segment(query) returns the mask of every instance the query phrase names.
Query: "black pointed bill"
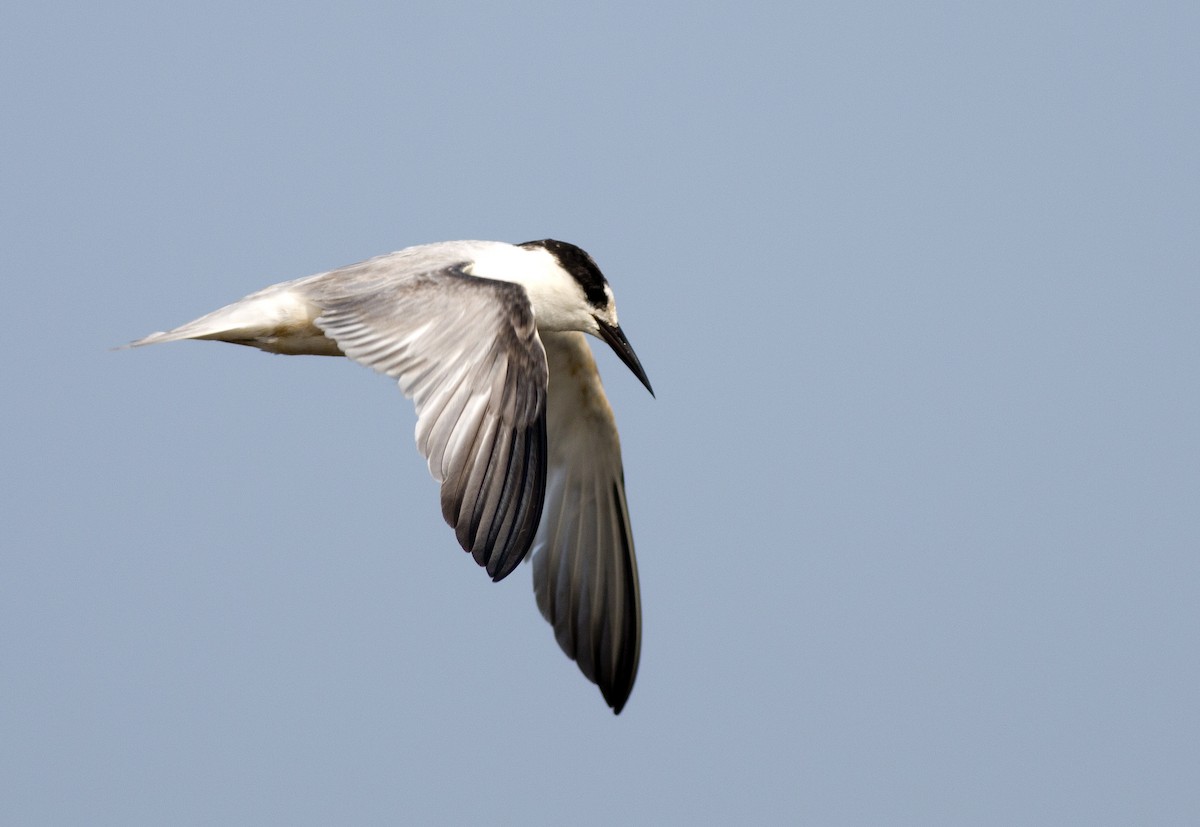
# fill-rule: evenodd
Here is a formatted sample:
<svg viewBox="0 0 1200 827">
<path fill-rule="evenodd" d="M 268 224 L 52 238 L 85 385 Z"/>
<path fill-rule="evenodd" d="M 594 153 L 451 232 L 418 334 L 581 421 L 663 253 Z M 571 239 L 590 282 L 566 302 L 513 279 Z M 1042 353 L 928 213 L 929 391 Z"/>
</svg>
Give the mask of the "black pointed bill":
<svg viewBox="0 0 1200 827">
<path fill-rule="evenodd" d="M 608 343 L 622 361 L 642 383 L 654 397 L 654 392 L 643 368 L 633 349 L 619 325 L 610 325 L 601 319 L 597 319 L 600 337 Z"/>
</svg>

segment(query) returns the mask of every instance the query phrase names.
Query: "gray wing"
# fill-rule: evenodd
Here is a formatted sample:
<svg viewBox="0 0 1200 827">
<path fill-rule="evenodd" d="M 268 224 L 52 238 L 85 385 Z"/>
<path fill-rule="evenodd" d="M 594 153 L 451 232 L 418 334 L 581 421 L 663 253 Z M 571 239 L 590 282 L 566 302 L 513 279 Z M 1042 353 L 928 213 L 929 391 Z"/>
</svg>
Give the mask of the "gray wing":
<svg viewBox="0 0 1200 827">
<path fill-rule="evenodd" d="M 582 333 L 546 333 L 542 336 L 550 368 L 548 411 L 550 466 L 543 519 L 534 544 L 533 567 L 534 587 L 540 611 L 553 626 L 559 645 L 589 679 L 598 684 L 607 703 L 619 714 L 632 690 L 639 662 L 641 622 L 638 577 L 626 500 L 619 440 L 612 412 L 606 399 L 590 349 Z"/>
<path fill-rule="evenodd" d="M 301 289 L 322 311 L 314 322 L 350 358 L 397 380 L 404 393 L 413 398 L 418 415 L 416 442 L 441 490 L 442 512 L 461 544 L 497 581 L 514 569 L 531 546 L 542 512 L 546 471 L 546 360 L 526 291 L 518 285 L 465 275 L 460 263 L 425 272 L 396 272 L 400 262 L 384 257 L 304 282 Z"/>
</svg>

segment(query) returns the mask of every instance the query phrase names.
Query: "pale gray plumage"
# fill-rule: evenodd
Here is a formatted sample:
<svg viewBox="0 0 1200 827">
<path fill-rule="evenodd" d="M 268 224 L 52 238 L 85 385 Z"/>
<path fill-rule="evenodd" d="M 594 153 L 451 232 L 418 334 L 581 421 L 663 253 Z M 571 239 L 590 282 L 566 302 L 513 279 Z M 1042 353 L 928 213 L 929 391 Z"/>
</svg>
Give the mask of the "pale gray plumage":
<svg viewBox="0 0 1200 827">
<path fill-rule="evenodd" d="M 546 359 L 526 293 L 519 285 L 468 276 L 457 265 L 434 273 L 418 273 L 399 283 L 382 285 L 369 294 L 345 288 L 355 280 L 319 280 L 309 284 L 309 296 L 323 310 L 314 322 L 349 357 L 397 380 L 403 392 L 414 400 L 419 417 L 415 438 L 434 478 L 442 484 L 442 511 L 461 543 L 496 581 L 510 573 L 525 555 L 540 518 L 546 471 L 545 391 L 547 383 Z M 366 262 L 364 277 L 382 266 L 379 262 Z"/>
<path fill-rule="evenodd" d="M 521 245 L 477 241 L 445 242 L 409 248 L 334 271 L 274 285 L 180 327 L 133 342 L 132 346 L 190 338 L 226 341 L 284 354 L 344 355 L 395 379 L 417 408 L 416 442 L 441 490 L 442 511 L 460 543 L 496 581 L 508 575 L 533 546 L 533 575 L 538 605 L 564 651 L 600 689 L 614 712 L 622 711 L 637 673 L 641 633 L 639 589 L 615 422 L 582 330 L 605 339 L 649 390 L 649 381 L 617 322 L 611 291 L 591 257 L 573 245 L 546 239 Z"/>
</svg>

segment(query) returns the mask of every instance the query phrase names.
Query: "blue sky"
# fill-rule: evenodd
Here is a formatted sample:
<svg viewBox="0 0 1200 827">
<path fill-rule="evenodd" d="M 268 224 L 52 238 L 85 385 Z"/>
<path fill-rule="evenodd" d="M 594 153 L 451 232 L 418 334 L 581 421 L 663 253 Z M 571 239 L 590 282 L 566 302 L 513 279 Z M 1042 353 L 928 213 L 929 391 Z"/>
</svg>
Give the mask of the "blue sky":
<svg viewBox="0 0 1200 827">
<path fill-rule="evenodd" d="M 0 13 L 7 366 L 1 475 L 6 539 L 0 577 L 0 822 L 40 824 L 617 823 L 1008 824 L 1193 824 L 1200 815 L 1200 603 L 1200 390 L 1200 141 L 1198 10 L 1193 3 L 652 4 L 115 4 L 14 5 Z M 645 617 L 641 672 L 626 710 L 616 719 L 558 648 L 535 607 L 527 568 L 494 585 L 457 549 L 411 437 L 415 415 L 392 383 L 344 360 L 285 358 L 204 342 L 113 353 L 109 347 L 187 320 L 263 286 L 429 240 L 565 238 L 590 250 L 615 287 L 624 326 L 658 392 L 654 400 L 603 346 L 595 349 L 621 429 Z"/>
</svg>

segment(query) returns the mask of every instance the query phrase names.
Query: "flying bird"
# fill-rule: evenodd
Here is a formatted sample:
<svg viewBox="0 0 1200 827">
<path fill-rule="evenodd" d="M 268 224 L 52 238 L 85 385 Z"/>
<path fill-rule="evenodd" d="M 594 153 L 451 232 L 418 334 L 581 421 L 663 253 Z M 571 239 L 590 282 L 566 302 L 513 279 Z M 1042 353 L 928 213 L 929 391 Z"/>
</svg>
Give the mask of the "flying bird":
<svg viewBox="0 0 1200 827">
<path fill-rule="evenodd" d="M 585 333 L 604 340 L 653 395 L 647 376 L 619 324 L 612 290 L 591 256 L 573 244 L 546 239 L 518 244 L 484 241 L 453 241 L 414 246 L 339 269 L 273 285 L 179 327 L 134 341 L 130 347 L 187 339 L 214 340 L 255 347 L 275 354 L 344 356 L 395 379 L 417 407 L 416 443 L 440 487 L 442 514 L 461 544 L 496 582 L 510 574 L 531 550 L 535 600 L 563 650 L 599 689 L 614 713 L 621 712 L 631 692 L 639 664 L 641 621 L 639 587 L 617 429 Z"/>
</svg>

